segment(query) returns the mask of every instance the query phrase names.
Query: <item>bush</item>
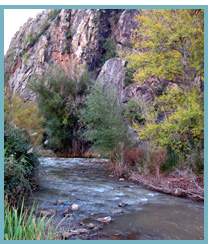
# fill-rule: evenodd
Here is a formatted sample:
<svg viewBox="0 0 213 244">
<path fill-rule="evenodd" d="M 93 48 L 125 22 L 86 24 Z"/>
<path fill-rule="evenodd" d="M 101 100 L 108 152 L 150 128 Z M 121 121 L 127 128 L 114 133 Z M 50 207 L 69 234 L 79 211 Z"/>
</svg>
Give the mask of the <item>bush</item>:
<svg viewBox="0 0 213 244">
<path fill-rule="evenodd" d="M 102 65 L 108 60 L 112 58 L 117 56 L 116 48 L 116 44 L 115 41 L 110 38 L 107 38 L 104 42 L 102 46 L 103 50 L 103 54 L 101 60 L 101 65 Z"/>
<path fill-rule="evenodd" d="M 169 172 L 175 169 L 175 168 L 179 166 L 180 158 L 179 154 L 174 150 L 172 148 L 168 146 L 167 149 L 167 154 L 165 162 L 161 165 L 161 171 L 165 172 Z"/>
<path fill-rule="evenodd" d="M 48 14 L 48 19 L 52 21 L 53 20 L 55 19 L 58 14 L 59 14 L 61 10 L 59 9 L 52 9 Z"/>
<path fill-rule="evenodd" d="M 136 147 L 132 147 L 134 148 L 126 149 L 124 151 L 124 162 L 129 166 L 136 166 L 136 164 L 140 164 L 140 166 L 143 162 L 144 156 L 144 150 L 140 148 Z"/>
<path fill-rule="evenodd" d="M 24 130 L 28 133 L 30 140 L 31 143 L 35 146 L 40 144 L 42 140 L 43 134 L 44 131 L 42 127 L 43 119 L 40 113 L 39 112 L 38 107 L 36 103 L 32 101 L 25 101 L 17 94 L 10 95 L 8 91 L 5 95 L 4 103 L 5 103 L 4 109 L 5 115 L 5 119 L 8 123 L 13 124 L 19 128 Z"/>
<path fill-rule="evenodd" d="M 124 110 L 124 117 L 129 120 L 130 124 L 138 123 L 142 125 L 145 123 L 145 118 L 142 104 L 137 100 L 136 99 L 132 99 L 128 101 Z"/>
<path fill-rule="evenodd" d="M 127 67 L 126 70 L 125 74 L 124 85 L 127 86 L 133 83 L 134 83 L 134 77 L 135 69 L 130 67 Z"/>
<path fill-rule="evenodd" d="M 45 217 L 36 219 L 33 213 L 34 213 L 34 208 L 32 207 L 30 211 L 25 209 L 24 211 L 23 202 L 20 210 L 15 209 L 17 208 L 11 207 L 6 201 L 5 205 L 4 220 L 4 240 L 42 240 L 46 239 L 48 240 L 53 239 L 53 234 L 50 228 L 48 228 L 49 222 L 44 218 Z"/>
<path fill-rule="evenodd" d="M 118 103 L 116 94 L 113 88 L 105 90 L 103 88 L 101 85 L 96 84 L 92 89 L 86 100 L 86 106 L 82 114 L 82 119 L 86 125 L 87 130 L 85 134 L 86 138 L 93 143 L 93 146 L 100 152 L 108 155 L 112 158 L 113 157 L 122 157 L 123 150 L 128 141 L 127 128 L 122 116 L 122 106 Z"/>
<path fill-rule="evenodd" d="M 30 192 L 32 190 L 34 183 L 32 179 L 35 171 L 36 166 L 38 165 L 38 161 L 34 153 L 31 153 L 32 149 L 29 143 L 29 139 L 24 131 L 20 129 L 16 128 L 12 126 L 5 125 L 4 138 L 5 169 L 4 170 L 4 185 L 5 195 L 7 195 L 10 202 L 18 203 L 22 200 L 23 196 Z"/>
<path fill-rule="evenodd" d="M 59 67 L 52 67 L 42 76 L 34 78 L 31 83 L 31 88 L 37 95 L 37 99 L 39 110 L 42 115 L 44 119 L 44 129 L 47 136 L 47 147 L 57 152 L 63 152 L 67 153 L 69 151 L 75 153 L 81 149 L 81 147 L 84 143 L 81 138 L 81 133 L 82 125 L 79 120 L 79 111 L 83 104 L 83 97 L 87 90 L 87 84 L 89 84 L 88 78 L 85 74 L 80 80 L 73 80 L 68 77 Z"/>
</svg>

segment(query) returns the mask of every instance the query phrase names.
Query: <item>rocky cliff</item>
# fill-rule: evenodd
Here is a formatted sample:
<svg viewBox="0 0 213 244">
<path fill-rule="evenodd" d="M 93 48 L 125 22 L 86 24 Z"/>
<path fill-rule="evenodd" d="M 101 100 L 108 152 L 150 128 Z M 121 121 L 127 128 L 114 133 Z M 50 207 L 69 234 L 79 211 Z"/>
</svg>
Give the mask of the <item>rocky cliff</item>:
<svg viewBox="0 0 213 244">
<path fill-rule="evenodd" d="M 121 101 L 126 102 L 133 97 L 137 97 L 146 102 L 152 100 L 155 94 L 167 84 L 152 77 L 142 85 L 140 84 L 125 85 L 124 82 L 126 74 L 126 61 L 120 57 L 131 49 L 131 38 L 137 26 L 136 18 L 138 10 L 106 9 L 89 9 L 87 10 L 47 10 L 42 12 L 34 19 L 29 19 L 20 29 L 15 35 L 5 56 L 5 83 L 9 86 L 11 91 L 19 93 L 24 99 L 31 100 L 35 99 L 35 95 L 29 89 L 27 85 L 31 77 L 36 74 L 41 74 L 47 70 L 49 66 L 57 64 L 73 78 L 77 78 L 87 69 L 94 80 L 102 82 L 106 85 L 115 84 Z"/>
<path fill-rule="evenodd" d="M 51 64 L 58 64 L 72 77 L 79 76 L 86 67 L 96 80 L 100 72 L 102 77 L 105 69 L 111 69 L 111 77 L 108 77 L 110 81 L 114 75 L 119 72 L 123 72 L 121 66 L 124 66 L 125 62 L 120 62 L 115 59 L 105 64 L 107 58 L 107 52 L 112 52 L 112 50 L 106 50 L 114 48 L 118 51 L 123 50 L 130 47 L 130 41 L 133 31 L 137 25 L 134 17 L 137 15 L 137 10 L 103 10 L 90 9 L 86 10 L 48 10 L 41 13 L 34 19 L 29 19 L 20 29 L 15 35 L 12 40 L 8 51 L 5 57 L 5 79 L 11 90 L 20 94 L 26 99 L 33 99 L 34 95 L 26 86 L 31 76 L 35 74 L 40 74 L 46 70 Z M 122 84 L 124 78 L 124 74 L 117 75 Z M 100 70 L 104 64 L 104 70 Z M 116 65 L 118 62 L 120 65 Z"/>
</svg>

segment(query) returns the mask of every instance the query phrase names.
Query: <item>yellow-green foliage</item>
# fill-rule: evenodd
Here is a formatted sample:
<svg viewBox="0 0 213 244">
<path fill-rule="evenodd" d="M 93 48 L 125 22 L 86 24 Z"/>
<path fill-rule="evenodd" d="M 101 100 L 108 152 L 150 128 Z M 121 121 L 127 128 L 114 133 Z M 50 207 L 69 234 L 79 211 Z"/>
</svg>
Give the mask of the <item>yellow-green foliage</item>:
<svg viewBox="0 0 213 244">
<path fill-rule="evenodd" d="M 203 11 L 199 10 L 150 10 L 146 11 L 142 11 L 138 18 L 139 27 L 133 41 L 133 45 L 137 52 L 135 52 L 128 57 L 129 61 L 129 67 L 137 69 L 134 78 L 137 81 L 142 82 L 149 77 L 154 75 L 160 78 L 171 80 L 187 85 L 193 80 L 195 76 L 199 76 L 203 79 L 203 64 L 204 42 Z"/>
<path fill-rule="evenodd" d="M 185 158 L 191 151 L 195 150 L 202 149 L 203 133 L 203 97 L 196 88 L 192 89 L 191 91 L 185 92 L 179 88 L 176 87 L 168 90 L 165 94 L 155 99 L 155 108 L 150 112 L 147 118 L 147 122 L 144 128 L 137 127 L 139 134 L 142 139 L 147 139 L 151 141 L 157 146 L 164 147 L 169 147 L 173 150 L 180 154 L 183 154 Z M 156 122 L 160 113 L 164 115 L 164 120 L 160 122 Z"/>
<path fill-rule="evenodd" d="M 43 132 L 42 124 L 43 120 L 40 114 L 39 113 L 38 108 L 36 103 L 32 101 L 24 101 L 20 96 L 16 94 L 11 96 L 6 94 L 5 97 L 5 119 L 19 128 L 26 130 L 26 131 L 29 135 L 31 139 L 31 143 L 34 145 L 38 145 L 41 141 Z"/>
</svg>

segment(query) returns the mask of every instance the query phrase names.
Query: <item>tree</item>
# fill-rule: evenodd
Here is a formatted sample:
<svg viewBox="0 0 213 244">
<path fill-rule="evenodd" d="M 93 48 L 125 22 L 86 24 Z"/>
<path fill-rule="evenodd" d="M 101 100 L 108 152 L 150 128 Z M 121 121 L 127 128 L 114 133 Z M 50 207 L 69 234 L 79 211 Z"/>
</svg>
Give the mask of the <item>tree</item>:
<svg viewBox="0 0 213 244">
<path fill-rule="evenodd" d="M 133 43 L 137 52 L 133 52 L 128 58 L 130 67 L 135 69 L 134 80 L 138 82 L 142 82 L 146 79 L 152 76 L 162 79 L 168 80 L 170 84 L 162 95 L 155 97 L 153 103 L 148 105 L 144 113 L 145 121 L 145 125 L 135 124 L 137 130 L 141 139 L 149 141 L 155 150 L 167 149 L 167 158 L 170 155 L 177 155 L 179 161 L 186 162 L 188 167 L 200 172 L 203 170 L 203 95 L 202 91 L 195 81 L 203 81 L 203 76 L 204 61 L 203 57 L 204 45 L 203 18 L 203 11 L 185 10 L 154 10 L 150 11 L 142 11 L 138 18 L 138 28 Z"/>
<path fill-rule="evenodd" d="M 31 88 L 37 95 L 37 100 L 40 112 L 43 115 L 45 132 L 47 136 L 48 143 L 47 146 L 57 152 L 68 152 L 77 153 L 77 151 L 81 149 L 83 142 L 81 139 L 81 129 L 82 125 L 79 120 L 79 111 L 82 106 L 83 102 L 83 96 L 86 92 L 89 83 L 87 75 L 83 75 L 81 79 L 77 80 L 73 80 L 68 77 L 59 67 L 51 67 L 45 74 L 39 77 L 34 78 L 31 83 Z"/>
<path fill-rule="evenodd" d="M 38 107 L 36 103 L 32 101 L 25 101 L 17 94 L 12 94 L 7 90 L 5 88 L 4 106 L 5 118 L 5 122 L 8 124 L 12 124 L 12 125 L 24 130 L 29 134 L 30 140 L 33 145 L 38 145 L 41 143 L 43 134 L 44 131 L 42 127 L 43 119 L 39 112 Z"/>
<path fill-rule="evenodd" d="M 134 75 L 134 79 L 139 82 L 142 82 L 150 76 L 155 76 L 161 79 L 165 79 L 185 87 L 191 87 L 193 82 L 196 78 L 203 79 L 204 59 L 203 60 L 204 50 L 204 34 L 203 11 L 185 10 L 149 10 L 147 11 L 142 11 L 138 18 L 138 28 L 135 37 L 133 41 L 133 45 L 137 52 L 132 53 L 128 58 L 129 60 L 129 67 L 135 68 L 137 70 Z"/>
<path fill-rule="evenodd" d="M 128 140 L 127 127 L 123 119 L 122 114 L 122 107 L 118 102 L 116 94 L 113 87 L 104 90 L 100 84 L 96 84 L 92 89 L 86 100 L 86 104 L 85 108 L 82 113 L 82 119 L 86 125 L 86 130 L 85 135 L 88 140 L 92 142 L 94 147 L 100 152 L 109 155 L 112 160 L 118 159 L 122 161 L 122 156 L 124 147 Z"/>
</svg>

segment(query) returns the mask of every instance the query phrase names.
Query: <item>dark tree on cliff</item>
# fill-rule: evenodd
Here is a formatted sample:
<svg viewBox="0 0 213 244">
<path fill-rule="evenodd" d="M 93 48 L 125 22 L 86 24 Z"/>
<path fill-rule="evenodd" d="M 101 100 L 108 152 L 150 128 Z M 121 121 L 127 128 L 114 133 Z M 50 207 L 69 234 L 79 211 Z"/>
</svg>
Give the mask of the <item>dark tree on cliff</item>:
<svg viewBox="0 0 213 244">
<path fill-rule="evenodd" d="M 70 79 L 62 70 L 57 67 L 51 67 L 45 74 L 40 77 L 34 78 L 31 83 L 31 89 L 37 94 L 37 98 L 39 109 L 44 118 L 44 126 L 47 137 L 48 142 L 47 146 L 57 152 L 61 152 L 80 153 L 76 151 L 80 151 L 82 144 L 82 140 L 80 139 L 81 129 L 82 124 L 79 121 L 79 111 L 82 105 L 83 95 L 86 93 L 88 81 L 88 76 L 87 78 L 85 74 L 80 80 L 77 81 Z"/>
<path fill-rule="evenodd" d="M 82 119 L 86 125 L 87 129 L 85 134 L 87 139 L 91 141 L 96 149 L 100 152 L 108 155 L 114 160 L 122 160 L 122 155 L 125 144 L 128 141 L 127 128 L 122 117 L 122 109 L 118 102 L 116 95 L 113 88 L 104 90 L 100 84 L 96 84 L 92 89 L 92 91 L 89 95 L 86 100 L 86 106 L 82 114 Z"/>
</svg>

